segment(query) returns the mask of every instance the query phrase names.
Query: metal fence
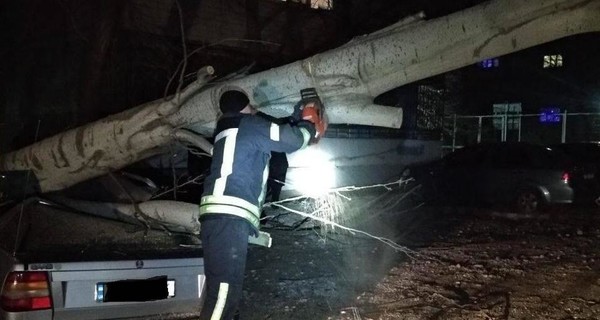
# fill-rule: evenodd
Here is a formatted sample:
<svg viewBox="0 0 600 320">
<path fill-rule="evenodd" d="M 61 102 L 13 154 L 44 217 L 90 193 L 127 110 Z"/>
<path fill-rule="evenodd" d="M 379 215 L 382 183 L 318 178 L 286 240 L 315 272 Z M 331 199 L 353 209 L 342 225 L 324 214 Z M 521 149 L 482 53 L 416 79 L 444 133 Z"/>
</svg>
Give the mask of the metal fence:
<svg viewBox="0 0 600 320">
<path fill-rule="evenodd" d="M 569 113 L 565 111 L 558 114 L 551 115 L 552 119 L 546 114 L 512 114 L 490 115 L 449 115 L 444 117 L 443 132 L 442 138 L 444 151 L 451 151 L 464 146 L 484 142 L 517 141 L 521 141 L 539 144 L 553 144 L 569 142 L 583 142 L 600 141 L 600 113 Z"/>
</svg>

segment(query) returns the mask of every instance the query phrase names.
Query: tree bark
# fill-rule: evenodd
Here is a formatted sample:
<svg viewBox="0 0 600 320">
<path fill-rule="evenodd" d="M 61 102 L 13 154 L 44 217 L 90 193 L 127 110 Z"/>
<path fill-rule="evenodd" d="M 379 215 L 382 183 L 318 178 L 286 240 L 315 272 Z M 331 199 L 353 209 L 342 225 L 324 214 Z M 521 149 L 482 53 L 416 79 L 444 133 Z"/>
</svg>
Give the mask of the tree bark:
<svg viewBox="0 0 600 320">
<path fill-rule="evenodd" d="M 373 100 L 377 95 L 399 86 L 478 62 L 483 59 L 502 55 L 571 35 L 600 30 L 600 0 L 552 0 L 546 1 L 496 0 L 438 19 L 397 24 L 370 35 L 357 38 L 342 47 L 296 62 L 205 89 L 195 84 L 170 101 L 158 100 L 46 139 L 35 144 L 0 157 L 0 170 L 32 170 L 39 181 L 41 192 L 57 190 L 122 167 L 157 153 L 174 140 L 174 132 L 182 126 L 204 135 L 210 135 L 219 114 L 217 103 L 220 93 L 228 87 L 234 86 L 245 90 L 262 111 L 275 116 L 286 116 L 290 114 L 302 88 L 315 87 L 324 101 L 331 123 L 347 123 L 394 127 L 400 127 L 402 116 L 401 109 L 374 105 Z"/>
</svg>

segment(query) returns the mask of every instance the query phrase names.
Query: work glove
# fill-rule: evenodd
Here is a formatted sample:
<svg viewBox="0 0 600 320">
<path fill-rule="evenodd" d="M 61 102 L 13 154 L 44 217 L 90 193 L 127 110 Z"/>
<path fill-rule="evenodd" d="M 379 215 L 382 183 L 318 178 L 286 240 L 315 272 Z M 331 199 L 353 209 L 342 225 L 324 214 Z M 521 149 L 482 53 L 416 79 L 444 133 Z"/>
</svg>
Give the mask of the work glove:
<svg viewBox="0 0 600 320">
<path fill-rule="evenodd" d="M 318 137 L 317 131 L 314 124 L 312 122 L 305 120 L 301 120 L 297 122 L 296 121 L 296 126 L 300 128 L 304 128 L 310 133 L 311 141 L 311 142 Z"/>
<path fill-rule="evenodd" d="M 297 123 L 301 121 L 302 119 L 302 113 L 304 105 L 304 103 L 302 100 L 295 104 L 292 115 L 290 117 L 291 122 L 293 123 Z"/>
</svg>

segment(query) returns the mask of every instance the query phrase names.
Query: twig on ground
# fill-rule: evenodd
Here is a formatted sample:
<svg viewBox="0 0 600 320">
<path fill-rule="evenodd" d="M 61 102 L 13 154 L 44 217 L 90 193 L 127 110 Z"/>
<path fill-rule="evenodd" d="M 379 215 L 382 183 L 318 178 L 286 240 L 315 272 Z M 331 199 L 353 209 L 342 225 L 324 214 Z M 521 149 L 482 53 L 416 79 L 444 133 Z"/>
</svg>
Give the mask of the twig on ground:
<svg viewBox="0 0 600 320">
<path fill-rule="evenodd" d="M 594 300 L 590 300 L 577 297 L 571 297 L 566 300 L 568 300 L 582 302 L 588 305 L 595 305 L 600 303 L 600 301 Z"/>
<path fill-rule="evenodd" d="M 266 203 L 265 206 L 269 206 L 276 207 L 301 216 L 306 218 L 294 224 L 291 229 L 296 230 L 310 219 L 320 222 L 325 226 L 336 227 L 354 234 L 360 234 L 379 241 L 391 247 L 397 251 L 401 251 L 413 259 L 418 253 L 387 238 L 374 235 L 365 231 L 345 226 L 330 219 L 336 215 L 336 212 L 332 212 L 340 209 L 339 205 L 333 204 L 322 198 L 316 198 L 311 196 L 303 195 L 274 202 Z M 348 186 L 329 190 L 327 194 L 331 195 L 333 194 L 351 202 L 352 198 L 341 193 L 376 188 L 384 188 L 392 191 L 394 186 L 401 186 L 409 182 L 410 180 L 401 179 L 393 182 L 358 187 L 354 186 Z M 283 205 L 283 203 L 308 199 L 313 199 L 319 202 L 316 209 L 313 212 L 309 213 L 294 209 Z M 396 206 L 401 200 L 406 198 L 409 195 L 403 195 L 400 200 L 393 202 Z M 413 193 L 419 186 L 417 186 L 408 191 Z"/>
<path fill-rule="evenodd" d="M 347 227 L 333 221 L 327 220 L 317 216 L 313 214 L 307 213 L 287 207 L 277 203 L 272 203 L 272 205 L 280 208 L 314 220 L 319 221 L 327 225 L 329 225 L 348 231 L 353 234 L 356 233 L 361 234 L 374 239 L 380 241 L 396 250 L 404 253 L 408 256 L 412 258 L 418 253 L 406 247 L 400 245 L 387 238 L 381 237 L 376 236 L 364 231 L 353 228 Z"/>
</svg>

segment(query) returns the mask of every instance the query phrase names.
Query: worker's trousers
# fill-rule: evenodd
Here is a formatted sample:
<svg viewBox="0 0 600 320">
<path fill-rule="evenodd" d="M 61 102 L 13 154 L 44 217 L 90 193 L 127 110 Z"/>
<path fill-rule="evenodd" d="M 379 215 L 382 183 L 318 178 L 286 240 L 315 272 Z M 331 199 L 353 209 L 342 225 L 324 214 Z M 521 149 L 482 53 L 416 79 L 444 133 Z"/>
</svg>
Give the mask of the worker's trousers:
<svg viewBox="0 0 600 320">
<path fill-rule="evenodd" d="M 200 320 L 231 320 L 238 309 L 242 295 L 243 282 L 247 255 L 248 239 L 252 229 L 248 222 L 238 217 L 215 215 L 202 220 L 201 225 L 201 237 L 204 256 L 204 266 L 206 278 L 207 293 L 201 313 Z"/>
</svg>

